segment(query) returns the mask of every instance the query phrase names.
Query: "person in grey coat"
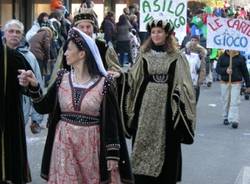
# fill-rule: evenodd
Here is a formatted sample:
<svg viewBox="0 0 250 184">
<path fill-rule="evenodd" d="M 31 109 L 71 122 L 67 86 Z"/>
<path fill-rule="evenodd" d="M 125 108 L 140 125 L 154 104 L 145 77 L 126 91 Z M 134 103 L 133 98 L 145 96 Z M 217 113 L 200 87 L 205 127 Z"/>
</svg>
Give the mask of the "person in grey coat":
<svg viewBox="0 0 250 184">
<path fill-rule="evenodd" d="M 117 33 L 116 37 L 117 41 L 116 46 L 116 50 L 119 56 L 120 65 L 123 66 L 124 62 L 126 62 L 125 60 L 129 59 L 128 60 L 128 61 L 131 65 L 133 64 L 130 46 L 130 40 L 129 35 L 132 28 L 132 27 L 127 18 L 124 14 L 119 17 L 119 21 L 116 25 Z M 127 53 L 128 58 L 125 58 L 125 53 Z"/>
</svg>

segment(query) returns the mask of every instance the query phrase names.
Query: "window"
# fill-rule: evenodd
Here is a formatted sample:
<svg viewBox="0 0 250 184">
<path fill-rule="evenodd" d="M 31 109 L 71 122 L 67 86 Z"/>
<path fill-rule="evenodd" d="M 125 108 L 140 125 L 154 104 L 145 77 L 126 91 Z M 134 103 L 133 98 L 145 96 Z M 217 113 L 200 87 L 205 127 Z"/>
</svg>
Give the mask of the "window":
<svg viewBox="0 0 250 184">
<path fill-rule="evenodd" d="M 12 0 L 3 0 L 0 4 L 0 13 L 1 11 L 0 18 L 0 25 L 3 26 L 7 20 L 13 19 L 12 18 L 13 7 L 12 4 Z"/>
<path fill-rule="evenodd" d="M 36 20 L 40 13 L 45 12 L 49 14 L 50 14 L 51 11 L 50 6 L 50 0 L 34 0 L 34 5 L 33 20 Z"/>
</svg>

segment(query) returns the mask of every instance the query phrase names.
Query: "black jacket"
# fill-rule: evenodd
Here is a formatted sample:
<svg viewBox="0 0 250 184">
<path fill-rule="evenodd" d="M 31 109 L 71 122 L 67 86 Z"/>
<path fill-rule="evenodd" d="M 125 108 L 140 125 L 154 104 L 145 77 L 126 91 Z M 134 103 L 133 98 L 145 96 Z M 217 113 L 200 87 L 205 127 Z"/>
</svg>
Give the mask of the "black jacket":
<svg viewBox="0 0 250 184">
<path fill-rule="evenodd" d="M 239 54 L 236 55 L 232 57 L 232 76 L 231 81 L 234 82 L 240 82 L 244 78 L 247 87 L 250 87 L 250 83 L 248 69 L 247 71 L 246 61 L 245 57 Z M 229 80 L 229 76 L 226 71 L 229 66 L 230 57 L 225 51 L 224 54 L 219 57 L 216 69 L 216 72 L 221 75 L 221 80 L 225 82 L 228 82 Z"/>
<path fill-rule="evenodd" d="M 23 56 L 18 51 L 8 48 L 4 49 L 0 39 L 0 99 L 0 134 L 1 138 L 0 147 L 0 184 L 3 179 L 3 173 L 5 170 L 5 179 L 13 183 L 18 184 L 22 183 L 23 184 L 31 181 L 30 173 L 27 156 L 25 129 L 22 107 L 21 95 L 26 94 L 27 90 L 26 90 L 19 85 L 17 75 L 18 77 L 18 69 L 32 70 L 30 66 Z M 6 72 L 5 67 L 7 70 L 7 76 L 5 76 Z M 1 165 L 4 164 L 4 167 Z"/>
</svg>

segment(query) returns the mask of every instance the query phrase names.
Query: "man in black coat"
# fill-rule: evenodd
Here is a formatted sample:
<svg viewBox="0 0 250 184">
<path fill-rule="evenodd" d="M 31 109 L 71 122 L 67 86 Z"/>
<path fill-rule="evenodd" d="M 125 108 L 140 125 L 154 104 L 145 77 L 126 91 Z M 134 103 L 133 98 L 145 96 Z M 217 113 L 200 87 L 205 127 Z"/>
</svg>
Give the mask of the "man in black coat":
<svg viewBox="0 0 250 184">
<path fill-rule="evenodd" d="M 18 77 L 18 69 L 31 69 L 30 65 L 20 53 L 15 50 L 9 49 L 2 43 L 2 39 L 0 39 L 0 95 L 1 100 L 0 101 L 0 139 L 1 137 L 0 146 L 0 156 L 1 154 L 0 163 L 0 183 L 10 183 L 21 184 L 26 183 L 31 181 L 30 173 L 27 156 L 26 140 L 22 107 L 21 100 L 21 94 L 27 94 L 27 91 L 19 85 L 17 75 Z"/>
</svg>

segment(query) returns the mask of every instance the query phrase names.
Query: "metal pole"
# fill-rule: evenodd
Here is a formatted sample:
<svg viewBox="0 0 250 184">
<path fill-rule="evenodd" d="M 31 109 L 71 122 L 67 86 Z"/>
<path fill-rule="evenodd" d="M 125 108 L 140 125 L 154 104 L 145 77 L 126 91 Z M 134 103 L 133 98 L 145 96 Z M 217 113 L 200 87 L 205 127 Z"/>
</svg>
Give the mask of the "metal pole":
<svg viewBox="0 0 250 184">
<path fill-rule="evenodd" d="M 228 83 L 229 87 L 228 85 L 229 94 L 228 97 L 227 112 L 229 112 L 231 100 L 231 96 L 232 84 L 232 74 L 229 74 L 229 79 Z M 229 69 L 232 70 L 232 52 L 233 51 L 229 50 L 230 61 L 229 62 Z"/>
<path fill-rule="evenodd" d="M 64 0 L 64 4 L 66 8 L 66 9 L 70 11 L 70 5 L 69 0 Z"/>
</svg>

